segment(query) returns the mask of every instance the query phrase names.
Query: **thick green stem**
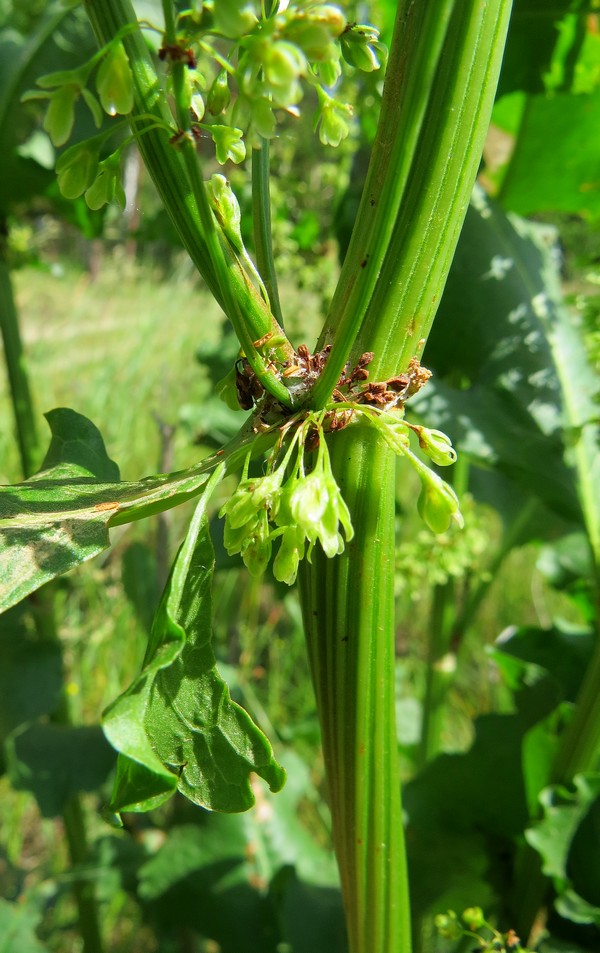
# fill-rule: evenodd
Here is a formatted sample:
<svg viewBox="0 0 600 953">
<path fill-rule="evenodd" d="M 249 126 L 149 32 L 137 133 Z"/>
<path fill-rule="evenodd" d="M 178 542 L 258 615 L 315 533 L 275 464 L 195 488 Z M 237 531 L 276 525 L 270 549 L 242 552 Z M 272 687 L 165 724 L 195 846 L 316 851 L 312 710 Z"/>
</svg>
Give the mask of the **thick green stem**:
<svg viewBox="0 0 600 953">
<path fill-rule="evenodd" d="M 394 589 L 394 500 L 395 462 L 392 454 L 375 433 L 361 425 L 339 434 L 331 441 L 332 463 L 344 497 L 351 510 L 356 533 L 343 555 L 331 561 L 315 551 L 312 566 L 304 566 L 301 579 L 301 596 L 308 647 L 319 712 L 332 815 L 333 835 L 340 871 L 351 953 L 408 953 L 411 944 L 408 888 L 401 811 L 395 720 Z"/>
<path fill-rule="evenodd" d="M 327 366 L 313 390 L 314 406 L 321 406 L 327 399 L 345 362 L 368 350 L 376 352 L 371 373 L 381 378 L 403 370 L 412 356 L 420 353 L 435 315 L 461 229 L 482 152 L 502 57 L 511 6 L 510 0 L 438 0 L 429 4 L 400 0 L 383 97 L 380 122 L 354 232 L 320 343 L 334 342 Z"/>
</svg>

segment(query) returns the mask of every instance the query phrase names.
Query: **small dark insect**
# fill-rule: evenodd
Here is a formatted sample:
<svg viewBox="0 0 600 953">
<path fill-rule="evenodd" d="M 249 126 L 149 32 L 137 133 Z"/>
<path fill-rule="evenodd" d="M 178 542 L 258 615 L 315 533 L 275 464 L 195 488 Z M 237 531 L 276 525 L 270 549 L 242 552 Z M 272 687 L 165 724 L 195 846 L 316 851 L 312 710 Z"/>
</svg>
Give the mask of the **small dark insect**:
<svg viewBox="0 0 600 953">
<path fill-rule="evenodd" d="M 256 401 L 261 397 L 264 392 L 264 388 L 252 370 L 248 362 L 245 358 L 240 358 L 236 363 L 235 367 L 236 375 L 236 387 L 237 395 L 240 406 L 243 410 L 250 410 Z"/>
</svg>

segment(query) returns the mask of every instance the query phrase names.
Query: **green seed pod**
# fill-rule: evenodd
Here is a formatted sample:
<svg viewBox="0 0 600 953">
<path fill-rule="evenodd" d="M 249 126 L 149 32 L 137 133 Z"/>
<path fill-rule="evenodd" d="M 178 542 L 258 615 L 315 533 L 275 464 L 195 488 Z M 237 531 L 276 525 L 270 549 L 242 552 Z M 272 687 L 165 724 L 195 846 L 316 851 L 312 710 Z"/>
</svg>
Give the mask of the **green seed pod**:
<svg viewBox="0 0 600 953">
<path fill-rule="evenodd" d="M 218 115 L 222 113 L 228 108 L 231 99 L 231 95 L 228 83 L 228 77 L 226 69 L 222 69 L 214 79 L 209 91 L 207 99 L 207 107 L 209 112 L 213 115 Z"/>
<path fill-rule="evenodd" d="M 380 68 L 381 62 L 377 52 L 381 53 L 382 48 L 378 41 L 379 32 L 367 24 L 356 24 L 345 31 L 341 38 L 341 49 L 343 57 L 348 63 L 365 72 L 371 72 Z"/>
</svg>

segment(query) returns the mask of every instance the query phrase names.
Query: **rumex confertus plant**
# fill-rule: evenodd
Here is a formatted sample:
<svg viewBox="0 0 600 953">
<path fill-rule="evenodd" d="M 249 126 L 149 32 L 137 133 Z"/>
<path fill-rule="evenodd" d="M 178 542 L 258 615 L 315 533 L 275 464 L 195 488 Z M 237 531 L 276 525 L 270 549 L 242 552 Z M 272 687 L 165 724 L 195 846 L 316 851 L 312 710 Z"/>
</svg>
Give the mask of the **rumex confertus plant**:
<svg viewBox="0 0 600 953">
<path fill-rule="evenodd" d="M 107 529 L 199 496 L 198 506 L 157 610 L 142 670 L 131 686 L 105 713 L 105 735 L 120 754 L 110 811 L 148 810 L 179 790 L 196 803 L 218 810 L 241 810 L 253 803 L 248 773 L 255 770 L 276 791 L 285 779 L 267 740 L 230 697 L 214 666 L 210 637 L 210 581 L 213 562 L 206 515 L 210 494 L 225 475 L 242 471 L 239 485 L 223 508 L 226 549 L 240 554 L 251 573 L 262 573 L 272 558 L 275 577 L 290 584 L 298 577 L 320 721 L 351 953 L 407 951 L 411 946 L 393 708 L 393 479 L 396 454 L 414 466 L 421 482 L 418 510 L 435 533 L 461 519 L 456 494 L 417 454 L 416 446 L 439 466 L 455 460 L 444 433 L 405 422 L 403 405 L 427 380 L 419 361 L 452 257 L 481 153 L 507 28 L 509 3 L 444 0 L 431 4 L 399 2 L 384 86 L 378 131 L 350 248 L 318 342 L 294 348 L 286 335 L 269 235 L 268 145 L 282 116 L 296 116 L 311 92 L 316 102 L 314 124 L 321 142 L 335 147 L 348 133 L 352 110 L 335 96 L 343 60 L 356 70 L 381 70 L 386 58 L 373 26 L 348 22 L 343 10 L 330 4 L 205 3 L 178 14 L 170 0 L 162 2 L 163 24 L 138 23 L 127 0 L 85 3 L 101 50 L 79 70 L 43 77 L 35 95 L 49 100 L 44 126 L 58 147 L 68 141 L 76 99 L 83 98 L 101 132 L 65 150 L 56 164 L 59 185 L 67 199 L 84 195 L 92 209 L 123 198 L 119 160 L 127 138 L 110 151 L 110 141 L 127 123 L 186 249 L 237 332 L 241 355 L 221 388 L 227 400 L 254 409 L 251 419 L 228 446 L 188 471 L 124 484 L 92 426 L 67 410 L 52 412 L 52 444 L 37 478 L 5 493 L 8 506 L 2 562 L 6 607 L 108 545 Z M 242 241 L 239 204 L 224 175 L 205 180 L 196 145 L 205 135 L 212 139 L 218 163 L 252 161 L 255 262 Z M 159 38 L 156 60 L 149 53 L 143 30 Z"/>
</svg>

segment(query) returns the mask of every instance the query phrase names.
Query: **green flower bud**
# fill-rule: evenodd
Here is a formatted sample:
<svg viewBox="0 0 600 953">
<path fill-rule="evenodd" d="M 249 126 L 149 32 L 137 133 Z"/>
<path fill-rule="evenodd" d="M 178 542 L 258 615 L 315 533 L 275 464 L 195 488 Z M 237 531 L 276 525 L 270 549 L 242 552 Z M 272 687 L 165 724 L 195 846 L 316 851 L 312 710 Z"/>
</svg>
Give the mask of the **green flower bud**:
<svg viewBox="0 0 600 953">
<path fill-rule="evenodd" d="M 302 528 L 307 535 L 313 532 L 320 522 L 329 502 L 329 496 L 327 484 L 321 473 L 315 471 L 306 477 L 295 481 L 289 499 L 289 506 L 293 521 Z"/>
<path fill-rule="evenodd" d="M 420 473 L 422 488 L 418 501 L 418 511 L 424 521 L 432 531 L 438 534 L 446 532 L 449 528 L 453 519 L 462 527 L 463 521 L 459 507 L 459 502 L 455 492 L 450 486 L 431 470 L 424 468 Z"/>
<path fill-rule="evenodd" d="M 316 70 L 320 79 L 324 86 L 333 87 L 341 75 L 341 64 L 340 64 L 339 58 L 325 61 L 318 64 L 317 63 Z"/>
<path fill-rule="evenodd" d="M 214 173 L 206 184 L 211 206 L 219 223 L 232 245 L 239 251 L 243 251 L 243 242 L 241 232 L 241 211 L 236 197 L 227 179 L 221 173 Z"/>
<path fill-rule="evenodd" d="M 270 561 L 272 549 L 266 512 L 263 512 L 260 516 L 253 533 L 247 536 L 241 547 L 241 553 L 244 563 L 252 575 L 261 576 L 265 571 Z"/>
<path fill-rule="evenodd" d="M 43 123 L 43 127 L 50 137 L 54 146 L 60 146 L 67 142 L 71 134 L 74 121 L 74 108 L 81 91 L 80 86 L 69 84 L 60 87 L 52 93 Z"/>
<path fill-rule="evenodd" d="M 114 116 L 118 114 L 126 115 L 132 111 L 134 102 L 133 83 L 131 71 L 128 58 L 122 43 L 119 41 L 111 45 L 98 70 L 96 77 L 96 86 L 102 107 L 109 115 Z"/>
<path fill-rule="evenodd" d="M 434 919 L 434 924 L 440 935 L 447 939 L 458 940 L 463 935 L 463 931 L 456 915 L 455 912 L 450 910 L 447 914 L 437 914 Z"/>
<path fill-rule="evenodd" d="M 227 38 L 237 38 L 251 31 L 256 25 L 258 21 L 253 9 L 253 4 L 243 0 L 215 0 L 213 11 L 215 28 Z"/>
<path fill-rule="evenodd" d="M 86 141 L 67 150 L 61 155 L 56 164 L 57 179 L 61 193 L 68 199 L 75 199 L 82 195 L 94 180 L 97 171 L 99 159 L 97 150 Z"/>
<path fill-rule="evenodd" d="M 208 111 L 213 115 L 219 115 L 227 109 L 230 103 L 231 97 L 228 81 L 228 75 L 226 70 L 222 69 L 215 78 L 208 93 L 207 104 Z"/>
<path fill-rule="evenodd" d="M 349 128 L 348 119 L 352 112 L 351 107 L 328 97 L 322 104 L 317 117 L 317 124 L 319 131 L 319 138 L 322 144 L 336 147 L 349 135 Z"/>
<path fill-rule="evenodd" d="M 292 43 L 286 43 L 284 39 L 276 43 L 262 44 L 263 57 L 262 62 L 264 73 L 264 84 L 273 97 L 273 101 L 276 106 L 292 106 L 302 99 L 302 88 L 297 80 L 306 73 L 306 60 L 303 53 Z"/>
<path fill-rule="evenodd" d="M 471 931 L 475 931 L 481 928 L 485 923 L 484 913 L 480 907 L 468 907 L 462 914 L 462 919 Z"/>
<path fill-rule="evenodd" d="M 306 57 L 312 62 L 321 62 L 339 59 L 339 48 L 336 41 L 346 28 L 346 20 L 341 10 L 337 7 L 330 5 L 321 5 L 310 9 L 297 12 L 286 24 L 283 35 L 292 42 L 301 48 Z"/>
<path fill-rule="evenodd" d="M 229 160 L 237 164 L 243 161 L 246 155 L 246 149 L 243 139 L 243 134 L 242 130 L 228 126 L 222 125 L 211 125 L 210 132 L 216 147 L 216 156 L 217 160 L 220 164 L 224 164 Z"/>
<path fill-rule="evenodd" d="M 420 448 L 439 466 L 445 466 L 453 464 L 457 460 L 457 455 L 448 436 L 442 432 L 437 430 L 431 430 L 424 427 L 418 427 L 416 430 L 418 434 Z"/>
<path fill-rule="evenodd" d="M 290 586 L 295 582 L 300 561 L 304 554 L 304 536 L 301 530 L 293 526 L 289 526 L 284 529 L 281 539 L 281 543 L 273 564 L 273 573 L 276 579 Z"/>
<path fill-rule="evenodd" d="M 383 48 L 378 42 L 379 32 L 374 28 L 365 24 L 355 24 L 345 31 L 341 38 L 341 49 L 343 57 L 348 63 L 365 72 L 370 72 L 380 68 Z"/>
<path fill-rule="evenodd" d="M 124 210 L 126 203 L 126 197 L 121 181 L 121 173 L 119 155 L 115 153 L 99 164 L 97 177 L 85 193 L 85 199 L 88 206 L 92 209 L 96 210 L 115 200 L 120 208 Z"/>
</svg>

